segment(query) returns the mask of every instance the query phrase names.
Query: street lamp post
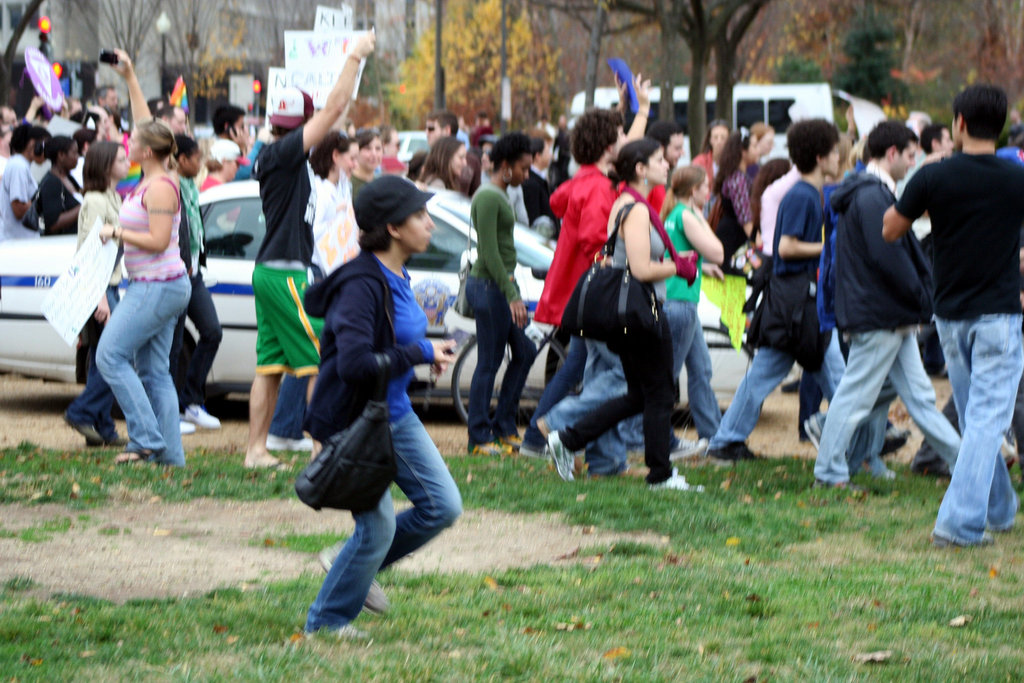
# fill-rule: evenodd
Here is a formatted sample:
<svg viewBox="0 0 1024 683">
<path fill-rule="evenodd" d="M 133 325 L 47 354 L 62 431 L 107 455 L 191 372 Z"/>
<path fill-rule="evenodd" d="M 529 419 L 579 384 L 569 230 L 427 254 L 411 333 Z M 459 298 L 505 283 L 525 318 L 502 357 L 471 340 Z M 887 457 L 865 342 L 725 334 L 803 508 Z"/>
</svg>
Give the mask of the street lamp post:
<svg viewBox="0 0 1024 683">
<path fill-rule="evenodd" d="M 166 11 L 162 11 L 155 23 L 156 28 L 161 38 L 161 56 L 159 80 L 160 84 L 161 97 L 166 96 L 167 92 L 165 79 L 166 65 L 166 38 L 171 26 L 171 19 L 167 16 Z"/>
</svg>

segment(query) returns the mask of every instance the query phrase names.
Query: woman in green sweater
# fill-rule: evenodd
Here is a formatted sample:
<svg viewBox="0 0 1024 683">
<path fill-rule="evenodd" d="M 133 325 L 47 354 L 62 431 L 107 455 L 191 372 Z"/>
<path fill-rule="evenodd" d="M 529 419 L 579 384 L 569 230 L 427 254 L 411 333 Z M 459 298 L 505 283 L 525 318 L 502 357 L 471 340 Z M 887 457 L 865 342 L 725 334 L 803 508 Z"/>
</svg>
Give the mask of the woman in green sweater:
<svg viewBox="0 0 1024 683">
<path fill-rule="evenodd" d="M 509 453 L 521 443 L 515 419 L 520 397 L 537 349 L 522 331 L 528 321 L 527 311 L 514 276 L 517 259 L 513 236 L 515 224 L 514 212 L 506 194 L 507 187 L 518 187 L 528 175 L 531 161 L 530 140 L 526 135 L 517 132 L 503 135 L 493 147 L 490 155 L 493 165 L 489 181 L 478 189 L 472 200 L 471 220 L 477 234 L 477 259 L 472 268 L 466 285 L 466 296 L 475 313 L 477 336 L 477 363 L 471 384 L 468 409 L 468 440 L 470 453 L 496 455 Z M 504 375 L 496 409 L 492 418 L 490 408 L 496 375 L 508 344 L 512 356 Z"/>
</svg>

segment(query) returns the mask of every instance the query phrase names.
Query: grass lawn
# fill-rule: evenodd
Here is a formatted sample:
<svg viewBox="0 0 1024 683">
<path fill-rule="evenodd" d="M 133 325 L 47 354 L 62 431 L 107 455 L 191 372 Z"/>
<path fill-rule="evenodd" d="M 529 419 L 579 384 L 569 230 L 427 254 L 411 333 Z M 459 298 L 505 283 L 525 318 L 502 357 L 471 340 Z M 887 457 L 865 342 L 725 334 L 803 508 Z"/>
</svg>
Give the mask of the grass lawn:
<svg viewBox="0 0 1024 683">
<path fill-rule="evenodd" d="M 449 461 L 467 506 L 521 513 L 564 512 L 567 522 L 621 530 L 652 531 L 669 539 L 667 548 L 634 543 L 580 548 L 578 563 L 481 574 L 408 575 L 399 570 L 380 577 L 393 606 L 385 617 L 362 616 L 355 624 L 373 634 L 370 643 L 341 643 L 300 636 L 306 610 L 323 577 L 315 574 L 246 591 L 229 587 L 199 598 L 146 600 L 117 604 L 77 595 L 32 596 L 32 580 L 19 576 L 0 587 L 0 671 L 7 680 L 515 680 L 544 681 L 579 680 L 673 681 L 678 680 L 1020 680 L 1024 631 L 1021 531 L 1000 534 L 994 547 L 963 550 L 933 550 L 928 537 L 945 486 L 900 470 L 894 482 L 861 481 L 872 489 L 867 497 L 810 490 L 811 462 L 792 459 L 742 463 L 736 469 L 687 468 L 688 480 L 706 485 L 706 493 L 648 492 L 640 478 L 601 479 L 565 484 L 545 465 L 536 461 L 458 457 Z M 112 468 L 108 454 L 45 452 L 28 444 L 0 453 L 0 503 L 66 502 L 73 512 L 116 503 L 128 493 L 171 501 L 209 497 L 253 500 L 289 496 L 300 455 L 291 473 L 246 473 L 235 455 L 205 454 L 186 469 L 171 471 L 148 467 Z M 53 524 L 34 531 L 24 542 L 67 531 Z M 859 663 L 857 656 L 883 651 L 883 663 Z M 501 529 L 494 529 L 494 544 L 501 544 Z"/>
</svg>

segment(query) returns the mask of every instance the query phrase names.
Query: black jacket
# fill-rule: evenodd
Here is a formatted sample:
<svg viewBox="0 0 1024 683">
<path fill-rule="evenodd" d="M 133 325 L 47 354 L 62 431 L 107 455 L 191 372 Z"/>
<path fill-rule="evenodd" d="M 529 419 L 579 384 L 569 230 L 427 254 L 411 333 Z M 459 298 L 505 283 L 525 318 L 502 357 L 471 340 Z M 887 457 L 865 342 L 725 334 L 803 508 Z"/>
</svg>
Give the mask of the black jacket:
<svg viewBox="0 0 1024 683">
<path fill-rule="evenodd" d="M 522 185 L 524 204 L 531 226 L 538 217 L 543 215 L 549 217 L 556 226 L 557 221 L 550 206 L 550 193 L 547 181 L 531 168 L 528 176 Z"/>
<path fill-rule="evenodd" d="M 836 290 L 835 304 L 837 324 L 841 330 L 852 332 L 894 329 L 898 327 L 930 322 L 932 315 L 932 286 L 930 269 L 916 238 L 911 231 L 893 243 L 886 242 L 882 235 L 882 219 L 886 210 L 895 203 L 895 196 L 880 179 L 866 172 L 849 177 L 832 195 L 832 208 L 840 216 L 837 227 L 835 260 Z"/>
<path fill-rule="evenodd" d="M 378 369 L 375 353 L 383 351 L 390 359 L 389 377 L 401 375 L 415 365 L 427 362 L 420 344 L 416 342 L 403 346 L 396 346 L 394 326 L 394 304 L 389 286 L 375 256 L 370 252 L 363 252 L 306 291 L 304 306 L 309 315 L 325 318 L 320 341 L 321 364 L 312 399 L 307 410 L 304 427 L 315 439 L 322 441 L 347 427 L 362 411 L 373 390 Z"/>
</svg>

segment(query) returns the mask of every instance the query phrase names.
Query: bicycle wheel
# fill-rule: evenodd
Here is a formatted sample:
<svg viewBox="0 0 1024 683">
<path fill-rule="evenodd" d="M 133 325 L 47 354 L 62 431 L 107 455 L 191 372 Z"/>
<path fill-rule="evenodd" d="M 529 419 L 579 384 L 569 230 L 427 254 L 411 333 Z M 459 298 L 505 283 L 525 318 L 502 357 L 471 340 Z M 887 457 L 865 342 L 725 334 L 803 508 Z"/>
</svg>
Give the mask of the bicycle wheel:
<svg viewBox="0 0 1024 683">
<path fill-rule="evenodd" d="M 524 426 L 528 424 L 547 383 L 565 361 L 565 349 L 555 338 L 550 338 L 541 348 L 531 367 L 521 395 L 517 415 L 517 424 Z M 470 387 L 477 360 L 477 341 L 475 338 L 466 344 L 455 363 L 452 373 L 451 390 L 454 408 L 459 417 L 464 423 L 468 423 L 468 404 Z M 505 353 L 497 373 L 490 406 L 491 413 L 496 408 L 497 400 L 500 393 L 505 371 L 511 356 L 510 350 L 506 347 Z"/>
</svg>

